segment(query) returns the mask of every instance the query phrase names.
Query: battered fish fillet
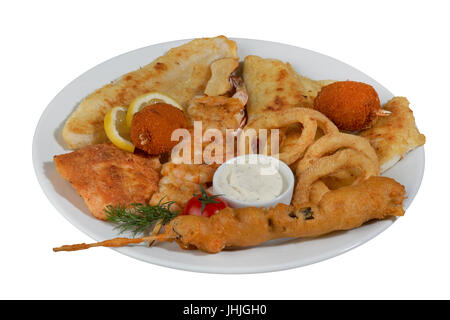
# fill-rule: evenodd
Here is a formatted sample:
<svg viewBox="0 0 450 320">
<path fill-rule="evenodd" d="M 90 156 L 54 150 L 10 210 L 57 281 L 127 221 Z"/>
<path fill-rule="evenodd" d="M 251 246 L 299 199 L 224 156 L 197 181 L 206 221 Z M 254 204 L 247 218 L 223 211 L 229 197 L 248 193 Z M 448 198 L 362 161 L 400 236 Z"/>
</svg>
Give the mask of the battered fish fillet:
<svg viewBox="0 0 450 320">
<path fill-rule="evenodd" d="M 376 151 L 381 167 L 381 172 L 388 170 L 406 154 L 410 151 L 425 144 L 425 136 L 418 131 L 412 111 L 409 107 L 409 101 L 403 97 L 395 97 L 383 106 L 383 109 L 390 111 L 390 115 L 386 117 L 379 117 L 375 125 L 371 128 L 360 133 L 359 135 L 367 139 Z"/>
<path fill-rule="evenodd" d="M 333 82 L 328 80 L 320 81 L 316 81 L 302 76 L 295 72 L 291 65 L 275 59 L 266 59 L 256 56 L 250 55 L 245 58 L 243 66 L 243 76 L 249 96 L 247 110 L 249 121 L 261 114 L 262 112 L 283 110 L 295 107 L 303 107 L 312 108 L 314 99 L 323 86 Z"/>
<path fill-rule="evenodd" d="M 157 189 L 161 165 L 157 157 L 147 157 L 134 154 L 121 150 L 110 143 L 106 143 L 83 148 L 67 154 L 58 155 L 54 157 L 56 168 L 62 177 L 70 182 L 84 200 L 91 213 L 97 218 L 105 221 L 106 217 L 104 209 L 106 205 L 128 205 L 132 203 L 147 203 Z"/>
<path fill-rule="evenodd" d="M 223 36 L 213 38 L 196 39 L 184 45 L 172 49 L 151 63 L 137 70 L 124 75 L 117 80 L 100 88 L 85 98 L 67 120 L 63 130 L 63 137 L 69 148 L 75 149 L 107 141 L 103 126 L 103 117 L 112 107 L 120 105 L 127 105 L 138 96 L 151 91 L 157 91 L 170 96 L 186 108 L 192 98 L 197 95 L 202 95 L 211 74 L 210 66 L 212 62 L 224 58 L 237 58 L 237 44 Z"/>
</svg>

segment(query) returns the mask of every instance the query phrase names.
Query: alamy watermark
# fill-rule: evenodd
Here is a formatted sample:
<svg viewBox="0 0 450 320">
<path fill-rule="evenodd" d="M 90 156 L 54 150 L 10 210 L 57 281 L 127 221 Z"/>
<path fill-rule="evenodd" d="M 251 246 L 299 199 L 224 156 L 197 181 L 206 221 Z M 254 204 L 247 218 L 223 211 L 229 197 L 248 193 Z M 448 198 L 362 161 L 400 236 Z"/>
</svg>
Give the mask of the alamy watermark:
<svg viewBox="0 0 450 320">
<path fill-rule="evenodd" d="M 221 164 L 235 157 L 248 154 L 257 154 L 270 155 L 277 158 L 279 153 L 279 129 L 260 129 L 246 128 L 245 130 L 239 129 L 226 129 L 224 133 L 222 130 L 209 128 L 203 132 L 203 126 L 201 121 L 194 121 L 193 131 L 185 129 L 177 129 L 172 132 L 171 141 L 180 141 L 172 150 L 171 155 L 171 159 L 173 163 L 194 164 Z M 250 157 L 246 160 L 242 160 L 246 163 L 257 162 L 256 157 Z"/>
</svg>

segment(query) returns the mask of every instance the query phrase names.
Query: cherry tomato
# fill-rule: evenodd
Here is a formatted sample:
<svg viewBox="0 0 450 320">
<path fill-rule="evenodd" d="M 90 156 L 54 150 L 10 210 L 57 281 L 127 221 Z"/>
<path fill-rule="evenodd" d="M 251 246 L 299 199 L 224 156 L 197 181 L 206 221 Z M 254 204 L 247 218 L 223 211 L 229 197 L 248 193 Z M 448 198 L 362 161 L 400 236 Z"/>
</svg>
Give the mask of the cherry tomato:
<svg viewBox="0 0 450 320">
<path fill-rule="evenodd" d="M 212 195 L 208 193 L 202 188 L 202 193 L 193 196 L 187 203 L 183 211 L 183 215 L 193 215 L 209 217 L 213 215 L 228 206 L 226 203 L 216 195 Z"/>
</svg>

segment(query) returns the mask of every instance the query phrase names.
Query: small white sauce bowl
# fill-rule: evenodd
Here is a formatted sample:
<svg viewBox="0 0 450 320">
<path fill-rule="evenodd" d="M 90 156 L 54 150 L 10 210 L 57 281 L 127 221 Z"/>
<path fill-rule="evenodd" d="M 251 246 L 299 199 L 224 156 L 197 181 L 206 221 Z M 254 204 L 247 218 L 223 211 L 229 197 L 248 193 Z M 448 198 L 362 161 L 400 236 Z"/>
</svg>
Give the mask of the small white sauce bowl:
<svg viewBox="0 0 450 320">
<path fill-rule="evenodd" d="M 233 208 L 256 207 L 263 207 L 268 208 L 273 207 L 280 203 L 288 205 L 291 203 L 295 181 L 293 172 L 285 163 L 276 158 L 269 156 L 258 154 L 249 154 L 240 156 L 230 159 L 222 164 L 216 171 L 213 178 L 213 190 L 214 194 L 218 194 L 222 199 L 226 201 L 229 206 Z M 255 161 L 260 161 L 263 163 L 276 163 L 283 180 L 283 192 L 277 197 L 268 201 L 248 202 L 235 199 L 229 196 L 219 187 L 217 182 L 219 178 L 224 172 L 225 166 L 231 164 L 240 162 L 244 163 L 247 158 L 250 162 Z"/>
</svg>

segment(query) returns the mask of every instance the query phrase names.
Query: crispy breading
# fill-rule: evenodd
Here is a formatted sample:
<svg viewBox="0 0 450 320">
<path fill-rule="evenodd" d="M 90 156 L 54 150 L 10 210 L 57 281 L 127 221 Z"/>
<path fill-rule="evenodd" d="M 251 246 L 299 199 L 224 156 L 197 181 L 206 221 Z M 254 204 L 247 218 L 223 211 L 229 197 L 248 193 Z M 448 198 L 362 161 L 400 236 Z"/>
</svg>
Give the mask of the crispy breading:
<svg viewBox="0 0 450 320">
<path fill-rule="evenodd" d="M 379 113 L 382 112 L 379 97 L 376 91 L 371 85 L 361 82 L 346 80 L 348 81 L 338 81 L 324 87 L 320 91 L 314 101 L 314 108 L 322 113 L 333 121 L 340 130 L 351 132 L 369 128 L 376 122 Z"/>
<path fill-rule="evenodd" d="M 67 245 L 52 249 L 56 251 L 70 251 L 81 250 L 99 246 L 118 247 L 133 243 L 139 243 L 145 241 L 171 241 L 176 240 L 180 247 L 187 249 L 197 248 L 208 253 L 217 253 L 228 247 L 244 247 L 258 245 L 270 240 L 282 238 L 293 238 L 316 237 L 335 231 L 354 229 L 371 220 L 382 219 L 393 216 L 403 216 L 405 211 L 402 206 L 405 195 L 405 188 L 393 179 L 385 177 L 372 177 L 358 185 L 343 187 L 338 190 L 327 192 L 318 204 L 307 204 L 301 207 L 294 207 L 279 203 L 274 208 L 262 208 L 250 207 L 235 209 L 228 206 L 209 218 L 195 215 L 180 215 L 170 222 L 163 234 L 131 239 L 125 238 L 116 238 L 92 244 L 85 244 Z"/>
<path fill-rule="evenodd" d="M 250 55 L 245 58 L 243 68 L 243 76 L 249 96 L 247 107 L 249 121 L 263 112 L 284 110 L 296 107 L 301 107 L 312 108 L 314 99 L 323 86 L 333 81 L 316 81 L 300 75 L 294 70 L 290 64 L 274 59 L 264 59 L 255 55 Z"/>
<path fill-rule="evenodd" d="M 184 45 L 171 49 L 164 55 L 158 58 L 151 63 L 137 70 L 124 75 L 117 80 L 100 88 L 85 98 L 67 120 L 63 130 L 63 137 L 69 148 L 75 149 L 107 141 L 103 126 L 103 119 L 105 115 L 112 107 L 120 105 L 128 105 L 134 98 L 147 92 L 156 91 L 163 93 L 173 98 L 185 108 L 193 97 L 202 94 L 211 75 L 210 64 L 220 58 L 237 58 L 237 44 L 223 36 L 213 38 L 196 39 Z"/>
<path fill-rule="evenodd" d="M 213 129 L 221 130 L 225 134 L 227 129 L 238 129 L 244 113 L 244 106 L 241 100 L 236 98 L 221 96 L 215 96 L 211 97 L 205 96 L 194 99 L 186 111 L 192 126 L 194 121 L 202 121 L 202 130 Z"/>
<path fill-rule="evenodd" d="M 238 67 L 239 63 L 238 59 L 229 58 L 225 58 L 216 61 L 211 64 L 211 72 L 212 74 L 210 79 L 208 82 L 204 93 L 209 96 L 217 96 L 222 95 L 228 92 L 231 88 L 230 76 L 234 70 Z"/>
<path fill-rule="evenodd" d="M 375 150 L 379 159 L 382 173 L 387 170 L 400 160 L 410 151 L 425 144 L 425 136 L 418 131 L 412 111 L 409 107 L 409 101 L 403 97 L 394 97 L 383 106 L 383 109 L 390 111 L 390 115 L 386 117 L 380 117 L 372 128 L 361 132 L 360 135 L 368 140 Z"/>
<path fill-rule="evenodd" d="M 106 143 L 83 148 L 70 153 L 55 156 L 54 160 L 57 170 L 64 179 L 68 180 L 84 200 L 91 213 L 97 218 L 105 221 L 106 217 L 104 209 L 107 205 L 127 205 L 137 202 L 146 204 L 157 189 L 161 165 L 158 158 L 134 154 L 121 150 L 110 143 Z"/>
<path fill-rule="evenodd" d="M 297 79 L 300 85 L 302 93 L 305 99 L 303 103 L 303 107 L 313 108 L 314 101 L 316 97 L 323 87 L 330 84 L 335 82 L 335 80 L 314 80 L 307 77 L 301 75 L 297 73 L 289 63 L 287 63 L 287 67 L 292 71 L 294 75 Z"/>
<path fill-rule="evenodd" d="M 235 209 L 228 207 L 209 218 L 191 215 L 182 215 L 172 220 L 167 228 L 166 237 L 170 239 L 177 238 L 177 242 L 183 247 L 193 246 L 201 250 L 211 253 L 217 253 L 227 247 L 241 247 L 257 245 L 270 240 L 281 238 L 317 237 L 338 230 L 349 230 L 359 227 L 368 221 L 376 219 L 384 219 L 390 216 L 404 216 L 402 205 L 405 194 L 405 188 L 393 179 L 385 177 L 372 177 L 354 186 L 343 187 L 326 193 L 318 204 L 305 204 L 301 207 L 289 206 L 281 204 L 269 209 L 250 207 Z"/>
<path fill-rule="evenodd" d="M 164 103 L 156 103 L 145 107 L 133 116 L 132 123 L 130 130 L 130 138 L 135 147 L 146 152 L 151 155 L 159 155 L 170 151 L 178 142 L 171 139 L 172 133 L 176 130 L 182 128 L 186 128 L 187 124 L 187 120 L 183 111 L 171 105 Z"/>
</svg>

